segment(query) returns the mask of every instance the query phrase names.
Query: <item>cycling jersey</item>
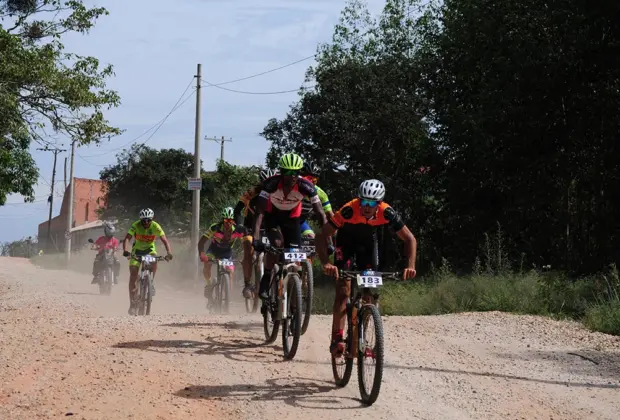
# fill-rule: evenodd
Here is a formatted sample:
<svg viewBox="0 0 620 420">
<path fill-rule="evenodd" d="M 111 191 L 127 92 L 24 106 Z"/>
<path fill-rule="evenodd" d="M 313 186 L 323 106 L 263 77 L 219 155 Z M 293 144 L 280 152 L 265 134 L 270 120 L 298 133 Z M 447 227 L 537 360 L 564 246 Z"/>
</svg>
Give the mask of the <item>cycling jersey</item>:
<svg viewBox="0 0 620 420">
<path fill-rule="evenodd" d="M 331 211 L 332 211 L 332 207 L 330 203 L 329 199 L 326 193 L 319 186 L 315 186 L 316 191 L 322 205 L 323 209 L 326 214 Z M 313 211 L 312 204 L 308 198 L 304 198 L 302 202 L 302 211 L 300 217 L 304 220 L 308 219 L 312 215 Z"/>
<path fill-rule="evenodd" d="M 111 237 L 109 238 L 105 236 L 101 236 L 93 243 L 99 247 L 97 255 L 98 255 L 102 254 L 105 250 L 106 249 L 112 249 L 117 250 L 119 247 L 119 241 L 115 237 Z"/>
<path fill-rule="evenodd" d="M 262 188 L 261 184 L 249 188 L 240 198 L 234 210 L 235 219 L 238 225 L 240 222 L 239 217 L 241 214 L 244 218 L 248 217 L 248 214 L 254 214 L 255 210 L 256 202 L 260 193 Z"/>
<path fill-rule="evenodd" d="M 262 184 L 262 189 L 259 196 L 267 200 L 266 213 L 279 212 L 287 212 L 290 218 L 296 218 L 300 217 L 302 209 L 301 201 L 307 197 L 311 204 L 320 203 L 320 200 L 314 185 L 309 181 L 302 178 L 298 178 L 296 183 L 291 189 L 288 195 L 285 196 L 283 189 L 282 175 L 277 175 L 267 179 Z"/>
<path fill-rule="evenodd" d="M 132 251 L 147 251 L 152 250 L 154 253 L 156 250 L 155 241 L 157 237 L 166 236 L 161 226 L 153 220 L 148 228 L 143 228 L 140 219 L 132 224 L 128 232 L 128 234 L 134 237 L 135 241 L 132 247 Z"/>
<path fill-rule="evenodd" d="M 231 249 L 237 239 L 241 238 L 248 234 L 247 230 L 244 226 L 240 226 L 233 224 L 230 231 L 227 232 L 224 227 L 222 221 L 211 225 L 207 232 L 202 236 L 212 240 L 211 248 L 212 247 L 223 249 Z"/>
<path fill-rule="evenodd" d="M 359 198 L 355 198 L 344 205 L 330 218 L 329 222 L 335 229 L 341 229 L 346 225 L 365 226 L 373 227 L 380 226 L 387 224 L 392 230 L 396 232 L 402 229 L 405 225 L 399 214 L 387 203 L 381 202 L 374 218 L 368 219 L 362 214 L 360 200 Z"/>
</svg>

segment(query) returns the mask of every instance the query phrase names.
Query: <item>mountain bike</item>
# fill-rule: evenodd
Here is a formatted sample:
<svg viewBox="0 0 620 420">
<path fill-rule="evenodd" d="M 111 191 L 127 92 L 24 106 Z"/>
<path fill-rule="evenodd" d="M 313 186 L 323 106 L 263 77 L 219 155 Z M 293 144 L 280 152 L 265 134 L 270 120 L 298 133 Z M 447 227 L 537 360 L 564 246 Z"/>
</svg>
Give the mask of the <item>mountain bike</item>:
<svg viewBox="0 0 620 420">
<path fill-rule="evenodd" d="M 344 281 L 353 281 L 351 285 L 351 293 L 347 300 L 346 315 L 346 328 L 344 337 L 345 351 L 343 355 L 332 355 L 332 368 L 335 381 L 338 386 L 343 387 L 347 385 L 351 377 L 354 359 L 358 360 L 358 382 L 362 402 L 367 405 L 371 405 L 377 400 L 380 390 L 382 380 L 384 361 L 384 334 L 381 316 L 378 307 L 379 294 L 376 289 L 382 286 L 384 279 L 399 279 L 403 274 L 399 272 L 383 272 L 367 270 L 357 271 L 339 270 L 339 276 Z M 367 343 L 368 327 L 371 320 L 374 326 L 372 330 L 377 341 L 373 347 Z M 367 358 L 375 361 L 373 380 L 368 380 L 365 375 L 371 372 L 372 368 L 368 367 L 364 363 Z M 339 371 L 344 366 L 343 372 Z M 351 296 L 355 297 L 351 301 Z"/>
<path fill-rule="evenodd" d="M 312 310 L 313 298 L 313 273 L 312 258 L 317 254 L 314 242 L 314 238 L 309 238 L 307 239 L 302 239 L 301 251 L 306 253 L 307 259 L 301 262 L 302 266 L 301 278 L 302 282 L 302 306 L 303 320 L 301 330 L 301 336 L 307 331 Z"/>
<path fill-rule="evenodd" d="M 231 277 L 234 271 L 234 261 L 229 259 L 216 259 L 217 263 L 217 271 L 216 282 L 213 286 L 212 293 L 212 298 L 208 304 L 208 306 L 212 313 L 227 314 L 229 311 L 231 296 Z"/>
<path fill-rule="evenodd" d="M 277 248 L 267 245 L 265 251 L 280 257 L 279 261 L 284 264 L 275 264 L 271 276 L 267 299 L 263 303 L 261 310 L 263 316 L 264 332 L 267 344 L 275 341 L 280 324 L 282 324 L 282 335 L 283 351 L 285 359 L 293 359 L 297 351 L 301 334 L 302 312 L 302 297 L 300 272 L 302 268 L 301 263 L 307 259 L 307 255 L 296 248 L 287 249 Z"/>
<path fill-rule="evenodd" d="M 166 259 L 162 256 L 146 255 L 139 256 L 132 253 L 131 258 L 141 263 L 139 277 L 138 298 L 137 315 L 150 315 L 153 295 L 153 279 L 152 264 Z"/>
</svg>

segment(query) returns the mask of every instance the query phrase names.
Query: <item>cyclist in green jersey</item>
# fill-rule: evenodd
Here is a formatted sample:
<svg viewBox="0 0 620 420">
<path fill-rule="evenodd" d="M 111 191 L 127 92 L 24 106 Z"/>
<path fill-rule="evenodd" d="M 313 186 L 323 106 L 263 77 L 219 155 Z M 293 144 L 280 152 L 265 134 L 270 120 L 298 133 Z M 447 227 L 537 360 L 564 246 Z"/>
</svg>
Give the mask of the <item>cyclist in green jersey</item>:
<svg viewBox="0 0 620 420">
<path fill-rule="evenodd" d="M 129 283 L 129 289 L 130 307 L 128 313 L 131 315 L 135 315 L 137 311 L 138 277 L 141 263 L 130 257 L 132 254 L 139 256 L 148 255 L 157 255 L 155 243 L 158 236 L 167 250 L 166 261 L 172 260 L 171 247 L 162 228 L 157 222 L 153 221 L 154 215 L 154 210 L 147 208 L 140 211 L 139 220 L 133 223 L 123 241 L 123 256 L 128 257 L 130 274 Z M 135 239 L 132 248 L 131 252 L 127 251 L 128 244 L 132 237 Z M 157 270 L 157 262 L 152 265 L 153 276 L 154 278 Z M 153 297 L 155 294 L 155 289 L 153 286 Z"/>
<path fill-rule="evenodd" d="M 324 211 L 328 219 L 334 214 L 332 207 L 327 194 L 317 185 L 319 174 L 319 170 L 317 166 L 313 165 L 306 161 L 303 166 L 300 175 L 304 178 L 313 183 L 317 192 L 319 198 Z M 302 202 L 302 210 L 300 218 L 301 222 L 300 226 L 302 238 L 315 238 L 315 234 L 308 222 L 308 219 L 312 219 L 314 216 L 312 206 L 308 198 L 305 198 Z"/>
</svg>

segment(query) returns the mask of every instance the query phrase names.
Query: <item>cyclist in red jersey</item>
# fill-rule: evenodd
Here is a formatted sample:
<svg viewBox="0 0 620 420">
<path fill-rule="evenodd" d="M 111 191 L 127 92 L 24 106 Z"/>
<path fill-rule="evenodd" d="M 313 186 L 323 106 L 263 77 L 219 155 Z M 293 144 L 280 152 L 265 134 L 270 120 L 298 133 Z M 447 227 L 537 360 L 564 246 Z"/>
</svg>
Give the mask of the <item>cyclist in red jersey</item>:
<svg viewBox="0 0 620 420">
<path fill-rule="evenodd" d="M 341 354 L 344 350 L 343 336 L 347 298 L 350 293 L 350 283 L 338 279 L 338 270 L 344 268 L 347 261 L 354 256 L 359 270 L 368 269 L 378 270 L 378 243 L 376 235 L 376 227 L 387 224 L 406 245 L 408 263 L 403 275 L 405 280 L 416 277 L 415 265 L 417 246 L 417 241 L 400 216 L 390 205 L 383 201 L 385 194 L 385 187 L 381 181 L 372 179 L 362 182 L 359 188 L 358 197 L 350 201 L 340 208 L 323 228 L 322 240 L 317 242 L 317 249 L 325 274 L 336 278 L 336 293 L 333 309 L 332 338 L 330 350 L 333 354 Z M 336 241 L 335 265 L 330 264 L 328 257 L 326 238 L 331 236 L 338 230 Z"/>
<path fill-rule="evenodd" d="M 279 174 L 265 180 L 256 205 L 255 222 L 253 233 L 253 248 L 258 251 L 263 250 L 263 245 L 260 239 L 260 228 L 264 217 L 265 223 L 265 230 L 271 244 L 276 247 L 288 247 L 301 245 L 300 217 L 302 209 L 302 200 L 308 197 L 322 225 L 328 222 L 316 190 L 312 182 L 300 177 L 300 172 L 303 166 L 303 160 L 297 154 L 284 154 L 279 161 Z M 267 253 L 264 264 L 264 273 L 260 283 L 259 295 L 263 300 L 267 299 L 271 271 L 275 263 L 275 259 L 273 255 Z"/>
</svg>

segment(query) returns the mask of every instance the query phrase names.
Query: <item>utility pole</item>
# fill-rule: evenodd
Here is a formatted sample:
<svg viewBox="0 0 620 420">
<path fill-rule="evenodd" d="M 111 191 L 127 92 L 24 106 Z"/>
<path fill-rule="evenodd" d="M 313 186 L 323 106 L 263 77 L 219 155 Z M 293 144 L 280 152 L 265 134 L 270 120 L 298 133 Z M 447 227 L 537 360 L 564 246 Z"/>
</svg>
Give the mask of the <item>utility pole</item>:
<svg viewBox="0 0 620 420">
<path fill-rule="evenodd" d="M 232 142 L 232 138 L 226 139 L 222 135 L 221 139 L 213 138 L 211 138 L 207 136 L 205 136 L 204 140 L 219 142 L 221 146 L 220 156 L 220 160 L 224 161 L 224 142 Z"/>
<path fill-rule="evenodd" d="M 54 155 L 53 171 L 51 181 L 51 190 L 50 195 L 48 200 L 49 204 L 49 211 L 47 231 L 46 246 L 46 252 L 49 252 L 51 248 L 51 224 L 53 209 L 53 204 L 54 190 L 56 169 L 57 157 L 57 153 L 67 151 L 64 149 L 59 149 L 57 148 L 51 149 L 48 147 L 43 148 L 39 148 L 36 150 L 47 151 L 51 151 Z"/>
<path fill-rule="evenodd" d="M 201 122 L 201 64 L 197 64 L 196 85 L 196 104 L 195 127 L 195 141 L 194 164 L 194 178 L 201 178 L 200 140 Z M 200 189 L 193 189 L 193 198 L 191 232 L 190 238 L 191 242 L 192 256 L 196 253 L 199 233 L 200 211 Z M 196 270 L 198 270 L 198 260 L 195 259 Z"/>
<path fill-rule="evenodd" d="M 66 191 L 67 185 L 67 157 L 65 157 L 64 160 L 64 188 Z"/>
<path fill-rule="evenodd" d="M 71 251 L 71 232 L 73 225 L 73 217 L 74 185 L 74 159 L 76 144 L 76 140 L 71 141 L 71 156 L 70 163 L 69 186 L 68 209 L 66 224 L 65 241 L 65 258 L 67 269 L 69 264 Z"/>
</svg>

